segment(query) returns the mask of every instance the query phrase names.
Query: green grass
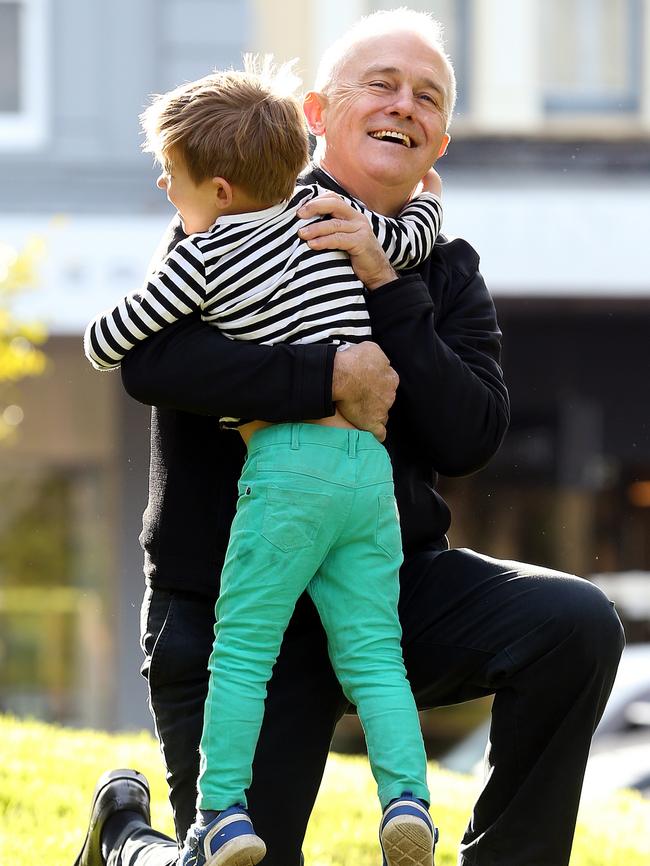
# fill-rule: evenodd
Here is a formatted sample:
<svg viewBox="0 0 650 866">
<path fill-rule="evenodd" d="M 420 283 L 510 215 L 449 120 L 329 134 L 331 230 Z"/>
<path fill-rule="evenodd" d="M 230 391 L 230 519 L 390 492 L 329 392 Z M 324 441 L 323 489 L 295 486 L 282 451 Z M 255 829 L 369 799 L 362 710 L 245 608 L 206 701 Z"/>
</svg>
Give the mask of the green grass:
<svg viewBox="0 0 650 866">
<path fill-rule="evenodd" d="M 155 826 L 171 834 L 172 826 L 158 746 L 149 734 L 113 735 L 87 730 L 74 730 L 0 716 L 0 863 L 15 866 L 32 866 L 41 862 L 51 866 L 71 866 L 85 833 L 91 796 L 97 778 L 107 767 L 134 766 L 146 774 L 152 787 L 152 820 Z M 306 866 L 376 866 L 379 861 L 376 837 L 378 810 L 374 794 L 374 783 L 364 759 L 332 755 L 305 843 Z M 590 796 L 582 806 L 571 866 L 647 866 L 650 862 L 650 803 L 627 791 L 604 800 Z M 446 772 L 430 765 L 430 786 L 433 793 L 432 813 L 442 830 L 436 861 L 437 866 L 452 866 L 456 863 L 457 847 L 477 790 L 476 780 Z M 46 856 L 37 856 L 31 844 L 37 827 L 40 849 Z"/>
</svg>

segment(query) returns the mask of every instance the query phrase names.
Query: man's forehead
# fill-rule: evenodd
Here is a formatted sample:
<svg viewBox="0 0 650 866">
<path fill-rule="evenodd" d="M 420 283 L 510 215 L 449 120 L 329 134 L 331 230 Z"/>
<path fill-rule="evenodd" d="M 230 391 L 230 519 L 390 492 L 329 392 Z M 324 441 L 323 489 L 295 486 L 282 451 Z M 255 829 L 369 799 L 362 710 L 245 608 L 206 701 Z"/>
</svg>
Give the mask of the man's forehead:
<svg viewBox="0 0 650 866">
<path fill-rule="evenodd" d="M 444 61 L 439 51 L 415 33 L 405 33 L 372 36 L 351 46 L 348 52 L 344 66 L 345 72 L 356 77 L 382 73 L 397 75 L 407 75 L 421 79 L 426 79 L 434 88 L 439 89 L 441 76 L 445 80 L 446 70 Z"/>
</svg>

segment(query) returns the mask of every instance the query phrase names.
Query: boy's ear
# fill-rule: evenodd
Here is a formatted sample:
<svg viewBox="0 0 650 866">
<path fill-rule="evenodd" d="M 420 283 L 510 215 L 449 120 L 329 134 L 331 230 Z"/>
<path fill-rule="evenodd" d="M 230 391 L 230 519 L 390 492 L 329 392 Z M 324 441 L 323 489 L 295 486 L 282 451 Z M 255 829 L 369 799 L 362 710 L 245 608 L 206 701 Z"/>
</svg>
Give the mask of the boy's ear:
<svg viewBox="0 0 650 866">
<path fill-rule="evenodd" d="M 310 132 L 315 136 L 319 136 L 325 134 L 325 111 L 327 107 L 327 98 L 324 94 L 314 91 L 309 91 L 305 96 L 303 102 L 303 110 L 308 126 Z"/>
<path fill-rule="evenodd" d="M 215 196 L 215 202 L 218 208 L 223 209 L 230 207 L 233 199 L 233 192 L 231 184 L 225 179 L 221 177 L 213 177 L 211 180 L 214 190 Z"/>
</svg>

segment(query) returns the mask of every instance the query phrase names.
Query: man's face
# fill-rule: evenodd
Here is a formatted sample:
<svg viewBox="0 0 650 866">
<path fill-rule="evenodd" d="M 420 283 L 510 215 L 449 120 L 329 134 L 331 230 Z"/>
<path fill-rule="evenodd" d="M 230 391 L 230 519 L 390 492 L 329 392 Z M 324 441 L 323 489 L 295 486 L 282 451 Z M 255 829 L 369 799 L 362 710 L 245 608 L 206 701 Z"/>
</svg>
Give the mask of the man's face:
<svg viewBox="0 0 650 866">
<path fill-rule="evenodd" d="M 445 110 L 449 81 L 447 68 L 440 54 L 416 34 L 407 32 L 373 37 L 355 46 L 341 70 L 322 112 L 325 149 L 322 163 L 344 186 L 355 185 L 350 179 L 364 176 L 367 182 L 412 190 L 445 149 L 448 142 Z"/>
<path fill-rule="evenodd" d="M 182 156 L 172 149 L 171 153 L 165 158 L 163 171 L 157 180 L 157 186 L 166 191 L 168 199 L 178 211 L 186 234 L 205 231 L 211 227 L 219 215 L 213 183 L 209 178 L 197 185 L 191 177 Z"/>
</svg>

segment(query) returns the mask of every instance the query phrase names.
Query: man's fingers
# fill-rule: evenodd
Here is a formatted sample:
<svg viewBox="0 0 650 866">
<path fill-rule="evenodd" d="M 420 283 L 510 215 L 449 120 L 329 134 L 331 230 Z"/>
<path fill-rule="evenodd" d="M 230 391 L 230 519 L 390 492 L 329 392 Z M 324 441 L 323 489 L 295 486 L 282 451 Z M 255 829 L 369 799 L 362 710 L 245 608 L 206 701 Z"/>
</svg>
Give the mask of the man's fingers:
<svg viewBox="0 0 650 866">
<path fill-rule="evenodd" d="M 390 365 L 388 359 L 378 345 L 371 341 L 365 341 L 352 347 L 346 352 L 337 354 L 335 361 L 332 395 L 341 413 L 352 423 L 360 429 L 368 430 L 382 443 L 385 439 L 388 414 L 394 401 L 399 378 Z"/>
<path fill-rule="evenodd" d="M 335 217 L 346 218 L 359 215 L 359 211 L 355 210 L 350 204 L 344 201 L 337 195 L 332 193 L 330 194 L 322 194 L 311 200 L 301 207 L 298 212 L 299 217 L 305 219 L 316 216 L 331 214 Z"/>
<path fill-rule="evenodd" d="M 298 212 L 300 217 L 305 218 L 318 215 L 323 215 L 329 218 L 302 226 L 299 231 L 299 236 L 313 251 L 343 249 L 350 255 L 351 265 L 357 277 L 370 291 L 396 279 L 396 274 L 378 240 L 373 233 L 369 222 L 364 215 L 336 196 L 319 196 L 306 204 Z"/>
<path fill-rule="evenodd" d="M 308 241 L 316 238 L 339 233 L 353 233 L 359 230 L 361 224 L 356 221 L 348 221 L 336 218 L 333 218 L 328 220 L 315 222 L 300 228 L 298 232 L 299 236 L 304 240 Z"/>
<path fill-rule="evenodd" d="M 335 232 L 337 233 L 327 234 L 322 236 L 304 240 L 310 248 L 314 250 L 324 250 L 328 249 L 335 250 L 343 250 L 349 253 L 354 251 L 357 243 L 356 239 L 356 235 L 343 232 Z"/>
</svg>

